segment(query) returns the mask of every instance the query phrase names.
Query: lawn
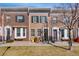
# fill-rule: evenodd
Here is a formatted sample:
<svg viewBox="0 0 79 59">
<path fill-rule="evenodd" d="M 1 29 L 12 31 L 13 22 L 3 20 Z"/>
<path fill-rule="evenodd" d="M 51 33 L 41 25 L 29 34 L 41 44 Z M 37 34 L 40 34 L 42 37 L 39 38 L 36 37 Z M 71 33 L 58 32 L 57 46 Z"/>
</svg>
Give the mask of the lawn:
<svg viewBox="0 0 79 59">
<path fill-rule="evenodd" d="M 73 51 L 69 51 L 65 49 L 57 47 L 51 46 L 11 46 L 5 53 L 4 55 L 7 56 L 54 56 L 54 55 L 58 56 L 56 55 L 61 56 L 67 56 L 65 55 L 70 56 L 68 55 L 72 56 L 75 55 L 79 55 L 79 46 L 75 46 Z M 8 47 L 0 47 L 0 55 L 2 55 L 7 48 Z M 66 46 L 66 48 L 67 48 L 67 47 Z"/>
</svg>

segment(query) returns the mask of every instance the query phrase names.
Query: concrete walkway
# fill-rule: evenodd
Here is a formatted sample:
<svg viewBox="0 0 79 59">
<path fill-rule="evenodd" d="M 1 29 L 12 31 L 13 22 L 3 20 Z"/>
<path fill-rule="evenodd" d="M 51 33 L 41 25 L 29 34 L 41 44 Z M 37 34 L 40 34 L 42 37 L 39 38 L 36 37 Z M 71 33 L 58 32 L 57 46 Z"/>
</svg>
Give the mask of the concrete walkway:
<svg viewBox="0 0 79 59">
<path fill-rule="evenodd" d="M 35 43 L 28 41 L 15 41 L 11 43 L 0 44 L 0 46 L 52 46 L 46 43 L 38 42 L 40 43 Z"/>
<path fill-rule="evenodd" d="M 6 44 L 0 43 L 0 46 L 49 46 L 53 45 L 62 46 L 68 46 L 68 42 L 60 42 L 50 43 L 50 44 L 39 42 L 41 43 L 35 43 L 28 41 L 15 41 L 11 43 L 4 43 Z M 73 43 L 73 46 L 79 46 L 79 43 Z"/>
</svg>

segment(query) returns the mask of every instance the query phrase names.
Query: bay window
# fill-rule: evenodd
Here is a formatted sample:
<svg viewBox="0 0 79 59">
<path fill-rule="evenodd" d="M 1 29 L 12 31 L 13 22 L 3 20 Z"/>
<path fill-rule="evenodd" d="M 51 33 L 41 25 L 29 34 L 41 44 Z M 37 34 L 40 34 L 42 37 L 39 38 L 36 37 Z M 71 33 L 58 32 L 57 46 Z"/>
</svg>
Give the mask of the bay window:
<svg viewBox="0 0 79 59">
<path fill-rule="evenodd" d="M 26 38 L 26 28 L 15 28 L 15 38 Z"/>
</svg>

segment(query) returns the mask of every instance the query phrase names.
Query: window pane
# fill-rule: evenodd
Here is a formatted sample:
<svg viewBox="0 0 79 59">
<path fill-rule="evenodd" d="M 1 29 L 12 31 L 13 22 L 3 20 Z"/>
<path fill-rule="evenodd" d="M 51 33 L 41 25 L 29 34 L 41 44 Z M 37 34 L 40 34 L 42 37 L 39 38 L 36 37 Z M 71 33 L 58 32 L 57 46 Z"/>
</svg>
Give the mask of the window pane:
<svg viewBox="0 0 79 59">
<path fill-rule="evenodd" d="M 36 16 L 36 23 L 39 23 L 39 16 Z"/>
<path fill-rule="evenodd" d="M 31 36 L 35 36 L 35 29 L 31 29 Z"/>
<path fill-rule="evenodd" d="M 25 36 L 25 28 L 23 28 L 23 36 Z"/>
<path fill-rule="evenodd" d="M 41 36 L 41 29 L 38 29 L 37 32 L 38 32 L 38 36 Z"/>
<path fill-rule="evenodd" d="M 21 33 L 19 32 L 21 31 L 20 28 L 17 28 L 17 36 L 20 36 Z"/>
</svg>

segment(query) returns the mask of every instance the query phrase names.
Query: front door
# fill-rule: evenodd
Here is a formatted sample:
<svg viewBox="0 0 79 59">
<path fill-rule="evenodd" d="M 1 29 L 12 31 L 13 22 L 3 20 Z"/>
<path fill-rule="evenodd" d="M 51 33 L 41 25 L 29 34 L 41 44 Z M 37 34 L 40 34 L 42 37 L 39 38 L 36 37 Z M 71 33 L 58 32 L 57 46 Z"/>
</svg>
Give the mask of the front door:
<svg viewBox="0 0 79 59">
<path fill-rule="evenodd" d="M 6 39 L 9 40 L 10 40 L 10 28 L 7 28 L 6 31 Z"/>
<path fill-rule="evenodd" d="M 57 41 L 57 30 L 55 28 L 53 31 L 53 37 L 54 41 Z"/>
<path fill-rule="evenodd" d="M 44 40 L 47 41 L 48 41 L 48 29 L 44 29 Z"/>
</svg>

